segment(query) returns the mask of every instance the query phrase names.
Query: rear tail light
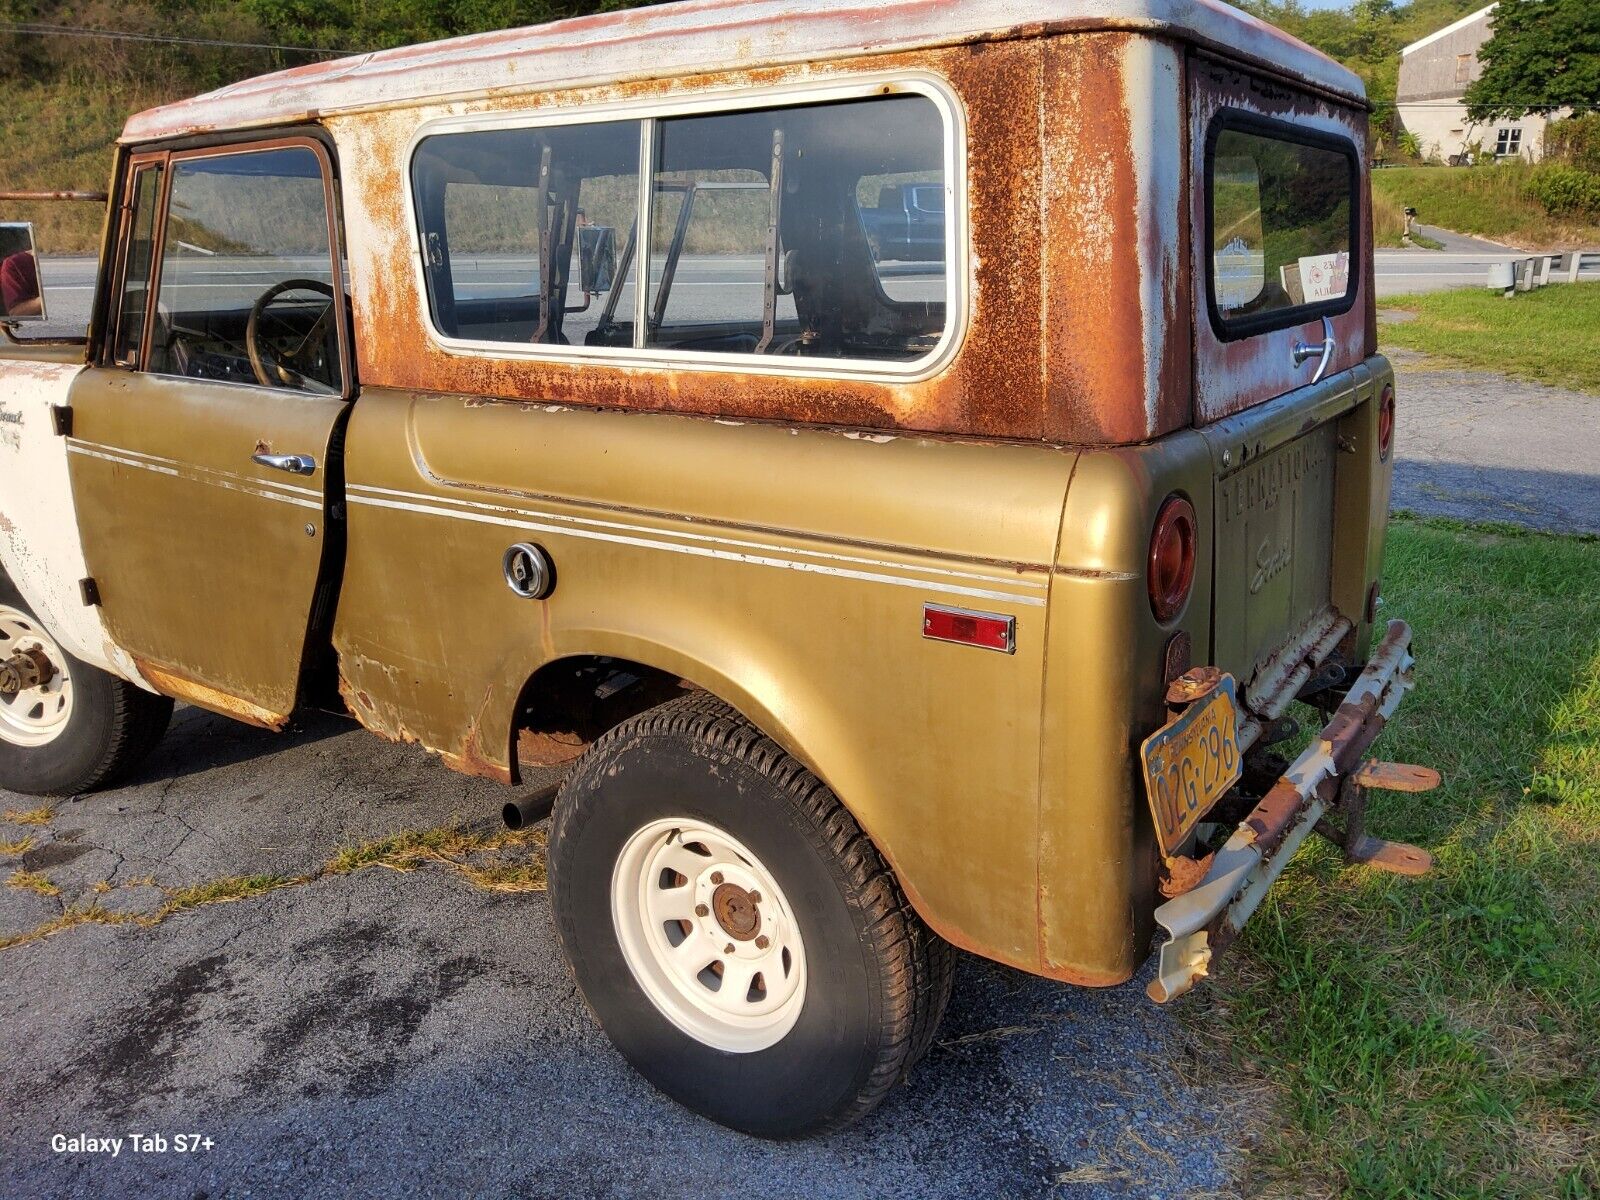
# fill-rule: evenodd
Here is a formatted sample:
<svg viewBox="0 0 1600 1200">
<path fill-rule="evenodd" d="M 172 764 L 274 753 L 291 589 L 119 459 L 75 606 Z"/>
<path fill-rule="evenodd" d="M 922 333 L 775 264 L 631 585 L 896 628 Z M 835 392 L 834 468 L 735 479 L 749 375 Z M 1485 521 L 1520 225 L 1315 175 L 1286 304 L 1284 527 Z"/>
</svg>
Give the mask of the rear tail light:
<svg viewBox="0 0 1600 1200">
<path fill-rule="evenodd" d="M 1177 616 L 1186 603 L 1194 580 L 1197 530 L 1195 512 L 1191 503 L 1179 494 L 1172 494 L 1162 505 L 1155 522 L 1150 542 L 1148 566 L 1148 590 L 1153 613 L 1158 621 L 1165 623 Z"/>
<path fill-rule="evenodd" d="M 1380 461 L 1388 461 L 1392 446 L 1395 426 L 1395 394 L 1392 384 L 1385 386 L 1381 397 L 1378 415 L 1378 444 Z"/>
</svg>

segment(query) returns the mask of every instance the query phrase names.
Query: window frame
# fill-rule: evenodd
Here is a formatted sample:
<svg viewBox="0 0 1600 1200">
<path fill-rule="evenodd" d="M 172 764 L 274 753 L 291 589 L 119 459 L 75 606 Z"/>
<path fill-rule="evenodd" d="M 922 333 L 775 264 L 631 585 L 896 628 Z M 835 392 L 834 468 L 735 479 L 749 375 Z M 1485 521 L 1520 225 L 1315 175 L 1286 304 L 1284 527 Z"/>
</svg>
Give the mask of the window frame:
<svg viewBox="0 0 1600 1200">
<path fill-rule="evenodd" d="M 1223 108 L 1214 115 L 1207 129 L 1204 153 L 1204 223 L 1205 301 L 1210 327 L 1220 342 L 1232 342 L 1350 312 L 1360 292 L 1364 265 L 1361 236 L 1363 204 L 1359 155 L 1353 139 L 1236 108 Z M 1343 296 L 1231 319 L 1224 317 L 1216 301 L 1215 199 L 1214 181 L 1217 143 L 1223 132 L 1235 131 L 1339 153 L 1346 159 L 1350 194 L 1349 217 L 1349 267 L 1347 289 Z"/>
<path fill-rule="evenodd" d="M 211 385 L 260 389 L 279 395 L 348 400 L 355 395 L 354 358 L 344 261 L 336 170 L 333 153 L 321 137 L 306 133 L 167 149 L 141 149 L 130 154 L 120 175 L 123 194 L 108 324 L 100 354 L 100 365 L 155 375 L 148 370 L 155 315 L 161 288 L 175 167 L 185 161 L 293 148 L 310 149 L 317 159 L 321 173 L 329 240 L 331 286 L 335 292 L 335 321 L 342 388 L 337 396 L 301 392 L 294 388 L 221 380 L 193 380 Z M 121 300 L 131 242 L 132 223 L 135 218 L 133 184 L 138 170 L 158 166 L 163 170 L 152 239 L 152 260 L 136 365 L 115 359 L 116 340 L 121 321 Z M 162 378 L 183 381 L 185 376 L 162 374 Z"/>
<path fill-rule="evenodd" d="M 539 110 L 440 117 L 421 123 L 411 136 L 404 158 L 404 205 L 409 228 L 409 245 L 420 324 L 435 349 L 460 357 L 616 367 L 711 371 L 807 378 L 829 377 L 910 384 L 934 376 L 947 367 L 965 338 L 970 306 L 966 265 L 970 242 L 967 188 L 967 136 L 965 112 L 954 91 L 942 77 L 929 72 L 901 71 L 852 76 L 844 79 L 700 93 L 689 96 L 601 103 Z M 637 121 L 640 135 L 638 227 L 647 232 L 652 229 L 656 152 L 655 121 L 680 117 L 803 106 L 900 94 L 920 95 L 932 101 L 941 119 L 946 196 L 945 323 L 938 345 L 918 358 L 902 362 L 868 359 L 810 359 L 658 348 L 640 344 L 650 301 L 648 237 L 641 237 L 634 265 L 634 347 L 598 347 L 491 341 L 447 336 L 436 326 L 428 290 L 424 229 L 414 193 L 414 163 L 419 146 L 428 138 L 445 134 Z"/>
</svg>

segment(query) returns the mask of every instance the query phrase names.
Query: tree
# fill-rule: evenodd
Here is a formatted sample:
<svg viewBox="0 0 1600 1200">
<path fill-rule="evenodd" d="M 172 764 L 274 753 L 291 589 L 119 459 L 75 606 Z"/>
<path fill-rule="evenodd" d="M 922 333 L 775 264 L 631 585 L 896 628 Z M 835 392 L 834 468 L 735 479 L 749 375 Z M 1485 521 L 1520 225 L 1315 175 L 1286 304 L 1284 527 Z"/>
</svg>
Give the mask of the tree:
<svg viewBox="0 0 1600 1200">
<path fill-rule="evenodd" d="M 1595 0 L 1501 0 L 1493 14 L 1492 37 L 1478 50 L 1484 73 L 1465 91 L 1469 120 L 1475 123 L 1517 118 L 1530 113 L 1547 114 L 1569 107 L 1579 112 L 1592 111 L 1600 104 L 1600 4 Z"/>
</svg>

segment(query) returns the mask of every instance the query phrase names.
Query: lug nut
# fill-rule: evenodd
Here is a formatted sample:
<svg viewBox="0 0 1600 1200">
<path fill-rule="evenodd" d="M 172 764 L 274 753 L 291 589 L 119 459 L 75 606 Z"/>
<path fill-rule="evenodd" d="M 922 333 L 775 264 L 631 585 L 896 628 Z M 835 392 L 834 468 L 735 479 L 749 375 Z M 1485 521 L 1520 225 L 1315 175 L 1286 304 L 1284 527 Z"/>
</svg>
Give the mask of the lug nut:
<svg viewBox="0 0 1600 1200">
<path fill-rule="evenodd" d="M 765 935 L 759 935 L 755 940 L 755 946 L 759 949 L 763 950 L 767 949 L 770 944 L 769 938 Z"/>
<path fill-rule="evenodd" d="M 751 903 L 755 904 L 759 904 L 762 898 L 759 891 L 753 890 L 748 893 Z"/>
<path fill-rule="evenodd" d="M 725 953 L 731 955 L 735 953 L 735 947 L 733 943 L 728 943 L 725 949 Z"/>
<path fill-rule="evenodd" d="M 709 915 L 709 908 L 704 904 L 698 904 L 695 909 L 696 915 L 703 918 Z"/>
<path fill-rule="evenodd" d="M 713 872 L 710 878 L 712 884 L 716 885 L 720 885 L 724 882 L 724 878 L 721 872 Z"/>
</svg>

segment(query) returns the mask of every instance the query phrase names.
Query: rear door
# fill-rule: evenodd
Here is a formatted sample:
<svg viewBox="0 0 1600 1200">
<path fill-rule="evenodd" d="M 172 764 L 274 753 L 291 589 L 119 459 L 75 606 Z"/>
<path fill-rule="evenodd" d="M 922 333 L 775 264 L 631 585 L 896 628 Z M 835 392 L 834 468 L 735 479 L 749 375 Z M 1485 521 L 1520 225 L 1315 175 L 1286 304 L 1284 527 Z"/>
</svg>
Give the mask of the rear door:
<svg viewBox="0 0 1600 1200">
<path fill-rule="evenodd" d="M 327 540 L 330 470 L 337 501 L 336 436 L 352 393 L 348 329 L 331 158 L 319 140 L 302 137 L 136 157 L 128 165 L 106 345 L 70 391 L 73 418 L 69 459 L 85 554 L 110 635 L 160 690 L 256 723 L 279 725 L 295 706 Z"/>
<path fill-rule="evenodd" d="M 1332 628 L 1334 522 L 1340 470 L 1356 469 L 1341 459 L 1335 425 L 1292 416 L 1289 436 L 1269 445 L 1235 431 L 1254 427 L 1225 419 L 1279 398 L 1299 412 L 1336 413 L 1342 405 L 1330 392 L 1353 392 L 1362 373 L 1350 371 L 1375 349 L 1368 323 L 1371 261 L 1365 180 L 1366 114 L 1198 55 L 1191 60 L 1190 128 L 1194 270 L 1195 421 L 1220 447 L 1215 502 L 1214 656 L 1246 682 L 1290 641 Z"/>
</svg>

